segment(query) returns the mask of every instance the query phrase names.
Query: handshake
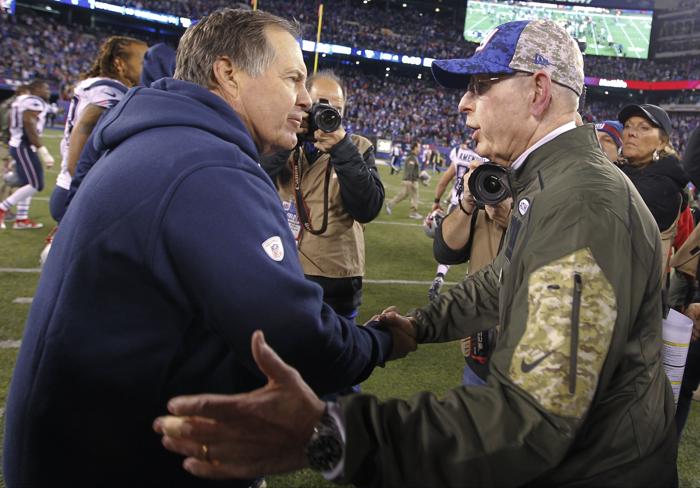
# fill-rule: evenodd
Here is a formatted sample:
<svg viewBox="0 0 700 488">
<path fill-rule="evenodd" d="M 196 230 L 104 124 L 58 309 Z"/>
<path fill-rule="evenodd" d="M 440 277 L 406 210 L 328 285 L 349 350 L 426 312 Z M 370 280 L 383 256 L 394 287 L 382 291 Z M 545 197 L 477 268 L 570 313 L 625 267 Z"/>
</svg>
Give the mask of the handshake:
<svg viewBox="0 0 700 488">
<path fill-rule="evenodd" d="M 376 325 L 387 330 L 391 333 L 393 341 L 393 348 L 387 360 L 401 359 L 417 349 L 416 332 L 414 320 L 413 318 L 400 315 L 396 306 L 391 306 L 380 313 L 374 316 L 363 326 Z"/>
<path fill-rule="evenodd" d="M 296 370 L 285 363 L 265 341 L 262 331 L 256 331 L 253 335 L 251 345 L 253 357 L 260 370 L 266 375 L 268 382 L 264 387 L 254 391 L 232 395 L 218 395 L 210 394 L 183 396 L 172 399 L 168 404 L 169 415 L 157 418 L 153 424 L 153 429 L 163 436 L 162 443 L 164 447 L 185 457 L 183 468 L 195 476 L 217 479 L 249 478 L 282 473 L 309 467 L 305 449 L 326 408 L 326 403 L 319 399 Z M 414 319 L 398 314 L 396 307 L 389 307 L 366 323 L 389 329 L 393 339 L 393 347 L 388 359 L 398 359 L 417 349 Z"/>
</svg>

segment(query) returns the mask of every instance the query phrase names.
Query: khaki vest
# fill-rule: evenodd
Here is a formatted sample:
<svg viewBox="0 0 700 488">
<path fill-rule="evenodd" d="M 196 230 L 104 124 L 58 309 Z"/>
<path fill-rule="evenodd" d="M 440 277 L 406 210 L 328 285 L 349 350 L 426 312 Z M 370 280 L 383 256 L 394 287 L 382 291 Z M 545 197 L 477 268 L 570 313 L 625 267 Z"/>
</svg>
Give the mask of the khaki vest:
<svg viewBox="0 0 700 488">
<path fill-rule="evenodd" d="M 492 262 L 497 255 L 501 239 L 505 230 L 494 221 L 488 218 L 485 210 L 481 209 L 476 216 L 477 220 L 475 224 L 472 239 L 471 253 L 470 257 L 468 274 L 473 274 Z"/>
<path fill-rule="evenodd" d="M 473 231 L 471 235 L 472 243 L 467 276 L 477 272 L 494 261 L 498 253 L 500 242 L 504 233 L 506 230 L 499 225 L 493 220 L 489 219 L 484 209 L 480 209 L 477 213 Z M 460 348 L 464 356 L 469 356 L 471 347 L 471 336 L 460 340 Z M 498 333 L 499 327 L 494 329 L 494 333 Z M 454 211 L 460 211 L 458 208 Z"/>
<path fill-rule="evenodd" d="M 364 226 L 356 221 L 345 211 L 340 193 L 340 186 L 335 170 L 331 168 L 328 196 L 328 222 L 326 231 L 320 235 L 314 235 L 302 228 L 298 244 L 299 257 L 305 275 L 339 278 L 364 276 L 365 259 Z M 330 155 L 324 153 L 310 166 L 303 152 L 300 159 L 301 187 L 304 200 L 309 212 L 311 227 L 316 230 L 321 228 L 323 220 L 325 175 L 327 167 L 330 163 Z M 283 202 L 295 202 L 294 193 L 294 177 L 284 184 L 278 179 L 277 183 L 279 196 Z M 350 139 L 362 155 L 372 145 L 366 138 L 352 134 Z M 288 162 L 291 168 L 293 153 Z"/>
</svg>

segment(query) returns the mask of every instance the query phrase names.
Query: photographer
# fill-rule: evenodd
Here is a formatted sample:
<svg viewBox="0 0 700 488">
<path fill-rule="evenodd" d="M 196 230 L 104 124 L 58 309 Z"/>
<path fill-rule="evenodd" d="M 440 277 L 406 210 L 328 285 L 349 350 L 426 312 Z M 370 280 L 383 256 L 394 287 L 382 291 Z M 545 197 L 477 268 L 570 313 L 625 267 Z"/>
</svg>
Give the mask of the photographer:
<svg viewBox="0 0 700 488">
<path fill-rule="evenodd" d="M 472 275 L 492 262 L 496 257 L 501 247 L 510 216 L 513 199 L 509 196 L 494 205 L 478 206 L 465 181 L 462 195 L 455 195 L 456 204 L 451 206 L 451 211 L 436 230 L 433 248 L 434 257 L 439 262 L 448 265 L 460 264 L 469 261 L 469 271 L 468 275 Z M 488 372 L 488 360 L 495 338 L 495 329 L 480 331 L 460 341 L 461 349 L 465 359 L 462 380 L 462 385 L 484 385 Z M 470 161 L 472 169 L 476 169 L 484 161 L 480 158 Z M 463 177 L 467 180 L 475 173 L 473 171 Z"/>
<path fill-rule="evenodd" d="M 310 77 L 306 84 L 314 105 L 300 131 L 302 144 L 291 151 L 284 151 L 261 160 L 261 165 L 275 183 L 287 215 L 288 222 L 296 239 L 303 271 L 307 278 L 317 283 L 323 288 L 324 300 L 339 314 L 351 319 L 355 317 L 361 302 L 365 258 L 363 225 L 374 219 L 382 208 L 384 197 L 384 189 L 375 166 L 374 147 L 366 138 L 347 133 L 342 125 L 332 132 L 325 132 L 320 128 L 310 133 L 315 124 L 314 119 L 319 110 L 328 110 L 318 101 L 324 101 L 343 115 L 347 98 L 344 84 L 333 72 L 324 70 Z M 330 111 L 320 115 L 322 119 L 333 118 Z"/>
<path fill-rule="evenodd" d="M 474 167 L 484 160 L 475 153 L 470 146 L 471 137 L 452 149 L 450 153 L 450 165 L 441 178 L 436 187 L 434 204 L 431 211 L 441 210 L 440 201 L 445 190 L 451 181 L 455 180 L 453 186 L 451 193 L 449 206 L 447 210 L 448 215 L 457 206 L 462 196 L 463 184 L 467 181 L 463 178 L 470 172 L 471 168 L 472 162 L 476 163 Z M 445 276 L 449 269 L 449 265 L 439 262 L 436 271 L 435 277 L 428 292 L 429 301 L 435 299 L 439 293 L 444 281 Z"/>
</svg>

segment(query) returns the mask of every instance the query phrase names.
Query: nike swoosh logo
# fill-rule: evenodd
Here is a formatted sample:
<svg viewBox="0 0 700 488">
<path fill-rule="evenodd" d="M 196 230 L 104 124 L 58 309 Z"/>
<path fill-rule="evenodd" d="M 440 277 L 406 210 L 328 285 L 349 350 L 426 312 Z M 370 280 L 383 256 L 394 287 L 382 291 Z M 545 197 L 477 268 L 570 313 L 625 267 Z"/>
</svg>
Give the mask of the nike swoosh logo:
<svg viewBox="0 0 700 488">
<path fill-rule="evenodd" d="M 116 93 L 110 92 L 105 91 L 105 94 L 112 97 L 116 97 L 117 95 Z"/>
<path fill-rule="evenodd" d="M 551 350 L 531 363 L 526 363 L 524 359 L 522 360 L 521 365 L 521 371 L 527 374 L 535 368 L 550 355 L 555 351 Z"/>
</svg>

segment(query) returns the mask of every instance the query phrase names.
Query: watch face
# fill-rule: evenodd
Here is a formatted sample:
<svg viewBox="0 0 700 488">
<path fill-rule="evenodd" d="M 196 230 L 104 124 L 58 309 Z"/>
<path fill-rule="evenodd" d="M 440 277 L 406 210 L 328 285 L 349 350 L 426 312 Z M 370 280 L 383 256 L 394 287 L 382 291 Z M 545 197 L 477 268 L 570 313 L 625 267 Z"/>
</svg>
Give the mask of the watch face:
<svg viewBox="0 0 700 488">
<path fill-rule="evenodd" d="M 307 449 L 307 455 L 310 467 L 315 470 L 320 471 L 331 471 L 340 461 L 342 457 L 343 449 L 340 439 L 330 432 L 318 435 L 309 445 Z"/>
<path fill-rule="evenodd" d="M 309 465 L 313 469 L 319 471 L 332 471 L 340 462 L 343 456 L 344 446 L 339 428 L 334 419 L 329 413 L 327 408 L 319 422 L 316 426 L 310 440 L 305 449 Z"/>
</svg>

